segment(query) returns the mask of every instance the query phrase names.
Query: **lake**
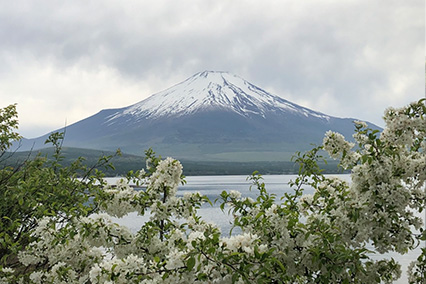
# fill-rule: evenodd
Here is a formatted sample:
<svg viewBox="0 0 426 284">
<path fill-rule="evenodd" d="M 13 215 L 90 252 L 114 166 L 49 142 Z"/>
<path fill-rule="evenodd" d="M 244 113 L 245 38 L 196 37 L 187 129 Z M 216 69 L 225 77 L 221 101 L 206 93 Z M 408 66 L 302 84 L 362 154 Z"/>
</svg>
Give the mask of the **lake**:
<svg viewBox="0 0 426 284">
<path fill-rule="evenodd" d="M 184 192 L 198 192 L 209 197 L 212 202 L 218 197 L 223 190 L 236 190 L 241 192 L 243 197 L 252 197 L 254 200 L 257 196 L 257 189 L 254 188 L 250 191 L 251 182 L 246 180 L 247 176 L 190 176 L 186 178 L 187 184 L 179 187 L 178 195 L 182 196 Z M 208 203 L 199 210 L 199 214 L 207 221 L 213 222 L 220 226 L 223 234 L 227 234 L 231 227 L 230 223 L 233 218 L 220 210 L 219 204 L 215 204 L 212 208 Z M 296 175 L 265 175 L 263 178 L 268 192 L 276 194 L 278 200 L 286 192 L 291 192 L 292 190 L 288 185 L 289 181 L 296 178 Z M 406 269 L 409 263 L 417 258 L 420 250 L 416 250 L 404 255 L 394 254 L 385 255 L 392 257 L 399 262 L 402 266 L 403 275 L 399 281 L 394 282 L 400 284 L 407 283 Z M 135 212 L 119 219 L 113 219 L 118 223 L 124 225 L 130 228 L 133 232 L 137 232 L 141 226 L 148 218 L 147 216 L 138 216 Z M 343 179 L 349 181 L 350 175 L 337 175 Z M 304 191 L 308 194 L 313 194 L 313 189 Z M 378 258 L 383 258 L 379 254 Z M 115 181 L 112 178 L 110 182 Z M 239 232 L 235 230 L 233 233 Z"/>
</svg>

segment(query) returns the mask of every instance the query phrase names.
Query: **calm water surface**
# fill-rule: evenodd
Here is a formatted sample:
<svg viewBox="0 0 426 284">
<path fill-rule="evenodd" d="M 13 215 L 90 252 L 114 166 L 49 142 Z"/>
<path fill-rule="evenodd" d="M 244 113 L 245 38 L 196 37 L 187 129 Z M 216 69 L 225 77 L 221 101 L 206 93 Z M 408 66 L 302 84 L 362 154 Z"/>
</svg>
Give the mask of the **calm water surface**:
<svg viewBox="0 0 426 284">
<path fill-rule="evenodd" d="M 186 192 L 198 192 L 209 197 L 212 202 L 218 197 L 223 190 L 229 191 L 234 190 L 240 191 L 243 197 L 252 197 L 254 200 L 257 196 L 257 189 L 254 187 L 250 190 L 251 181 L 247 180 L 247 176 L 190 176 L 186 178 L 187 184 L 179 187 L 178 196 L 182 196 Z M 207 221 L 216 223 L 221 228 L 223 235 L 228 235 L 231 227 L 231 216 L 227 215 L 227 211 L 222 212 L 219 207 L 219 203 L 211 205 L 206 204 L 199 210 L 199 214 Z M 292 192 L 292 189 L 288 186 L 288 182 L 298 177 L 294 175 L 267 175 L 262 177 L 268 192 L 276 194 L 278 200 L 287 192 Z M 146 216 L 138 216 L 135 212 L 119 219 L 115 219 L 115 221 L 130 228 L 133 232 L 137 232 L 141 226 L 149 218 Z M 402 265 L 403 275 L 400 280 L 394 283 L 408 283 L 405 272 L 409 263 L 417 258 L 419 250 L 404 255 L 394 254 L 385 255 L 396 259 Z M 350 180 L 350 175 L 338 175 L 339 177 L 348 181 Z M 313 194 L 313 189 L 305 190 L 305 194 Z M 232 233 L 239 233 L 235 229 Z M 378 254 L 377 258 L 384 258 Z"/>
</svg>

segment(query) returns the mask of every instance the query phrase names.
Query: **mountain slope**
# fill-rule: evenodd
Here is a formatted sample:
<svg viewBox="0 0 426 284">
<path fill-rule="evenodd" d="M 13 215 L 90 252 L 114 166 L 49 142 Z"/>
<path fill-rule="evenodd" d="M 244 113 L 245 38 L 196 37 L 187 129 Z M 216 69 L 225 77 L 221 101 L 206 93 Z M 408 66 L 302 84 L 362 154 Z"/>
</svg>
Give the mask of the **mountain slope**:
<svg viewBox="0 0 426 284">
<path fill-rule="evenodd" d="M 347 137 L 351 137 L 354 127 L 351 119 L 336 118 L 298 105 L 271 94 L 237 76 L 224 72 L 205 71 L 197 74 L 178 84 L 131 106 L 119 109 L 104 110 L 66 128 L 65 146 L 109 150 L 120 148 L 125 152 L 140 154 L 146 149 L 151 147 L 163 156 L 170 155 L 180 159 L 230 161 L 251 161 L 288 160 L 295 151 L 301 151 L 311 148 L 311 143 L 321 144 L 324 133 L 330 129 L 341 133 Z M 34 143 L 34 149 L 42 147 L 40 142 L 45 140 L 45 136 L 40 138 L 23 143 L 21 149 L 25 150 Z"/>
</svg>

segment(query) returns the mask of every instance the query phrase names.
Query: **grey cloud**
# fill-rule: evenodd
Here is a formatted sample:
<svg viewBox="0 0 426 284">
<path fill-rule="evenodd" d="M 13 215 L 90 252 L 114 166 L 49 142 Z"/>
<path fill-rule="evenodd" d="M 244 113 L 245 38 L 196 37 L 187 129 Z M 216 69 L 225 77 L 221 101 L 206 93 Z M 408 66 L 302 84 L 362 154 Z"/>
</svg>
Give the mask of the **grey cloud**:
<svg viewBox="0 0 426 284">
<path fill-rule="evenodd" d="M 67 67 L 83 60 L 90 69 L 102 64 L 116 69 L 124 76 L 138 80 L 154 75 L 165 80 L 179 73 L 184 78 L 204 69 L 226 70 L 238 74 L 263 87 L 273 89 L 279 94 L 291 94 L 292 98 L 315 101 L 327 92 L 336 97 L 344 110 L 357 106 L 368 109 L 365 114 L 366 119 L 374 117 L 366 115 L 373 108 L 384 105 L 372 104 L 371 109 L 365 106 L 380 89 L 391 90 L 392 80 L 398 74 L 415 77 L 418 67 L 424 72 L 424 1 L 410 1 L 383 0 L 371 1 L 261 1 L 217 1 L 209 2 L 189 1 L 58 1 L 6 3 L 0 4 L 0 38 L 1 55 L 23 56 L 52 61 L 57 65 Z M 414 79 L 415 86 L 408 87 L 407 92 L 418 92 L 419 79 Z M 337 110 L 329 110 L 337 115 L 343 114 Z M 416 61 L 420 53 L 421 63 Z"/>
</svg>

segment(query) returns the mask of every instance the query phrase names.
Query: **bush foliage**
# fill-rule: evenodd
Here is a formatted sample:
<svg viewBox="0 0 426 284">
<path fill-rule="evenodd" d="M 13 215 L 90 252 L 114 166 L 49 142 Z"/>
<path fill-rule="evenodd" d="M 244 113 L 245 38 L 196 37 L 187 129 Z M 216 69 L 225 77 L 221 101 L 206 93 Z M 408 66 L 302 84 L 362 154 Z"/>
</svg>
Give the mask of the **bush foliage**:
<svg viewBox="0 0 426 284">
<path fill-rule="evenodd" d="M 162 159 L 148 149 L 145 169 L 130 173 L 113 186 L 105 182 L 103 173 L 96 169 L 101 165 L 109 167 L 111 157 L 102 157 L 94 167 L 86 167 L 79 158 L 68 166 L 61 166 L 61 134 L 53 134 L 47 142 L 53 144 L 55 152 L 53 161 L 40 156 L 13 167 L 0 169 L 1 220 L 0 225 L 0 282 L 7 283 L 379 283 L 391 283 L 401 275 L 400 266 L 394 259 L 384 257 L 381 253 L 392 252 L 405 253 L 418 247 L 426 238 L 422 220 L 417 213 L 425 209 L 426 152 L 426 108 L 423 100 L 403 108 L 385 110 L 386 128 L 381 132 L 369 129 L 364 122 L 355 122 L 355 143 L 350 143 L 339 133 L 327 132 L 322 145 L 306 153 L 297 153 L 294 160 L 299 167 L 298 175 L 290 184 L 294 192 L 278 196 L 269 193 L 259 174 L 254 173 L 250 178 L 258 194 L 256 199 L 246 198 L 236 191 L 222 192 L 217 201 L 223 210 L 229 210 L 233 217 L 233 227 L 241 230 L 240 234 L 229 235 L 214 224 L 205 221 L 196 213 L 203 203 L 212 203 L 208 198 L 198 193 L 185 193 L 181 198 L 176 195 L 179 185 L 185 182 L 180 161 L 170 158 Z M 15 105 L 0 110 L 0 151 L 5 152 L 14 140 L 19 139 Z M 324 175 L 319 165 L 323 150 L 339 162 L 342 168 L 351 172 L 351 182 Z M 112 222 L 111 217 L 121 217 L 131 212 L 149 216 L 149 220 L 135 233 L 125 227 Z M 425 283 L 426 263 L 426 251 L 423 247 L 418 259 L 410 265 L 409 283 Z M 303 190 L 309 187 L 315 189 L 314 194 L 306 195 Z M 135 184 L 145 189 L 137 190 L 129 184 Z"/>
</svg>

